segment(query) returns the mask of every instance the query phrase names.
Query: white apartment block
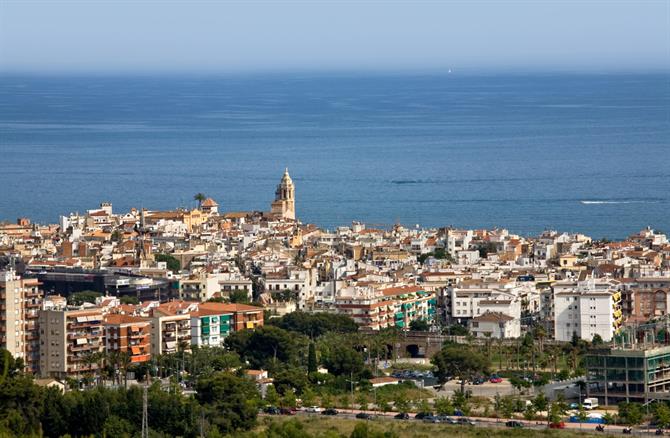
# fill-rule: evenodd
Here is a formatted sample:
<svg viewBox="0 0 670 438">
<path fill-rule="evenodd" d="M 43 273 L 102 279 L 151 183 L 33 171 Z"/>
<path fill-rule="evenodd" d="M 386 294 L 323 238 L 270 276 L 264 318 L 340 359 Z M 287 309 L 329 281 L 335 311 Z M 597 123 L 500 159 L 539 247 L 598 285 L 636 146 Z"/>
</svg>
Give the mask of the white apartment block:
<svg viewBox="0 0 670 438">
<path fill-rule="evenodd" d="M 621 295 L 618 282 L 611 280 L 588 280 L 579 282 L 564 281 L 555 283 L 552 287 L 553 291 L 554 319 L 554 336 L 557 341 L 570 341 L 575 333 L 582 340 L 591 341 L 596 333 L 606 342 L 611 340 L 622 324 Z"/>
<path fill-rule="evenodd" d="M 497 312 L 511 317 L 515 319 L 520 319 L 521 313 L 521 298 L 511 289 L 483 288 L 460 288 L 450 287 L 446 289 L 449 295 L 450 313 L 450 317 L 459 322 L 464 322 L 469 319 L 480 316 L 488 312 Z"/>
</svg>

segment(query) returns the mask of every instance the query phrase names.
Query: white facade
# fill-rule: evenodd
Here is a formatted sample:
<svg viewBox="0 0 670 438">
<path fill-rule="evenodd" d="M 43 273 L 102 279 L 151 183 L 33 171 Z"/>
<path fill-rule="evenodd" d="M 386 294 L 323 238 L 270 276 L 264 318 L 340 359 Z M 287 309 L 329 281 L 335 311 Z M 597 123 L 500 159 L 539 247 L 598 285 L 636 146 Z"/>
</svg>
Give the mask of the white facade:
<svg viewBox="0 0 670 438">
<path fill-rule="evenodd" d="M 618 289 L 618 283 L 613 281 L 597 281 L 592 280 L 580 282 L 558 282 L 553 285 L 554 323 L 554 336 L 557 341 L 570 341 L 575 333 L 581 339 L 589 341 L 597 334 L 606 342 L 610 341 L 622 323 L 621 298 L 621 293 Z"/>
<path fill-rule="evenodd" d="M 451 318 L 458 319 L 468 319 L 482 315 L 487 312 L 497 312 L 519 319 L 521 315 L 521 299 L 511 290 L 484 288 L 447 288 L 450 295 L 450 304 Z"/>
<path fill-rule="evenodd" d="M 469 329 L 473 336 L 480 338 L 506 339 L 517 338 L 521 336 L 521 329 L 520 320 L 499 314 L 491 313 L 486 314 L 475 318 L 469 321 Z"/>
</svg>

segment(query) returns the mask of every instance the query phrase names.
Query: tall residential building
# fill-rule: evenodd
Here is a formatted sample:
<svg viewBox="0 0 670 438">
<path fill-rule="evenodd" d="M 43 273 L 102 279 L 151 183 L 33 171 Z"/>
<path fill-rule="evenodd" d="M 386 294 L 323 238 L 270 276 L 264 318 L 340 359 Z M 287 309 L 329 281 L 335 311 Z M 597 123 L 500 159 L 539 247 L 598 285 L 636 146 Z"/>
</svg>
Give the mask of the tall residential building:
<svg viewBox="0 0 670 438">
<path fill-rule="evenodd" d="M 190 313 L 185 313 L 165 316 L 154 312 L 154 316 L 151 319 L 151 354 L 155 355 L 175 353 L 181 350 L 190 351 L 191 341 Z"/>
<path fill-rule="evenodd" d="M 101 353 L 104 349 L 103 317 L 101 308 L 92 308 L 80 310 L 42 310 L 39 314 L 40 340 L 40 376 L 45 377 L 61 378 L 77 376 L 96 371 L 98 367 L 97 363 L 91 359 L 95 353 Z"/>
<path fill-rule="evenodd" d="M 149 320 L 142 318 L 128 315 L 114 314 L 106 315 L 104 322 L 105 338 L 105 349 L 108 353 L 112 352 L 129 353 L 131 363 L 138 363 L 150 360 L 150 348 L 151 324 Z"/>
<path fill-rule="evenodd" d="M 275 200 L 271 205 L 271 213 L 280 218 L 290 220 L 295 220 L 296 216 L 295 211 L 295 188 L 287 168 L 284 174 L 278 186 L 277 185 Z"/>
<path fill-rule="evenodd" d="M 623 322 L 623 318 L 621 306 L 622 296 L 618 282 L 614 280 L 592 280 L 578 282 L 566 281 L 557 282 L 552 285 L 554 296 L 554 331 L 555 339 L 559 341 L 570 341 L 575 333 L 579 338 L 589 341 L 597 334 L 606 342 L 611 340 L 614 334 L 618 332 Z"/>
<path fill-rule="evenodd" d="M 202 347 L 217 347 L 222 346 L 225 338 L 231 331 L 232 314 L 226 311 L 210 309 L 211 310 L 203 309 L 191 313 L 191 345 Z"/>
<path fill-rule="evenodd" d="M 12 270 L 0 272 L 0 348 L 5 348 L 16 358 L 23 359 L 26 371 L 37 373 L 39 364 L 39 343 L 38 314 L 42 301 L 42 293 L 39 288 L 40 284 L 37 279 L 23 279 Z"/>
<path fill-rule="evenodd" d="M 264 317 L 263 308 L 255 306 L 235 303 L 224 303 L 206 302 L 199 304 L 199 311 L 219 312 L 219 314 L 227 313 L 232 314 L 230 321 L 230 331 L 239 331 L 245 329 L 254 329 L 264 325 Z"/>
<path fill-rule="evenodd" d="M 335 305 L 339 312 L 351 316 L 360 327 L 376 330 L 388 327 L 397 327 L 403 329 L 408 329 L 411 321 L 423 319 L 429 321 L 434 320 L 436 301 L 435 294 L 424 291 L 420 286 L 402 286 L 378 290 L 365 288 L 349 288 L 341 290 L 336 299 Z"/>
</svg>

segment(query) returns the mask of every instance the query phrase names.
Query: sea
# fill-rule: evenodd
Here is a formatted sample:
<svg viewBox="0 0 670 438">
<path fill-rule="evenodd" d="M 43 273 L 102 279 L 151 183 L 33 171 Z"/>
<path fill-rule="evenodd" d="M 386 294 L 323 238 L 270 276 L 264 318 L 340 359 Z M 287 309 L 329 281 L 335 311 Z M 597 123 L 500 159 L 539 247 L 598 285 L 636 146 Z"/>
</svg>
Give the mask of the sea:
<svg viewBox="0 0 670 438">
<path fill-rule="evenodd" d="M 135 208 L 164 209 L 196 206 L 193 196 L 199 191 L 216 200 L 224 211 L 267 210 L 286 167 L 296 184 L 296 208 L 299 220 L 331 229 L 357 220 L 383 227 L 399 223 L 408 226 L 503 227 L 526 236 L 549 229 L 585 233 L 595 238 L 623 238 L 647 226 L 670 233 L 670 74 L 484 74 L 455 72 L 450 74 L 295 73 L 240 75 L 2 75 L 0 79 L 0 221 L 26 216 L 40 223 L 55 223 L 60 215 L 95 208 L 103 201 L 112 202 L 115 212 Z"/>
</svg>

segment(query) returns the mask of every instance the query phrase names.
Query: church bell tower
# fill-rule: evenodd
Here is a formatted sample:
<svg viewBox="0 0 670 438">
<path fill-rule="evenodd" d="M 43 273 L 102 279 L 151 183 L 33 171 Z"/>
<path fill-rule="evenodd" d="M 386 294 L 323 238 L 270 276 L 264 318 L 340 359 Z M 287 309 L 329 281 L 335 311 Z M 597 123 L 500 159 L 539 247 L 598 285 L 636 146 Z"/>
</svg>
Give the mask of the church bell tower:
<svg viewBox="0 0 670 438">
<path fill-rule="evenodd" d="M 275 193 L 275 201 L 272 203 L 271 208 L 272 213 L 277 216 L 286 220 L 296 220 L 295 209 L 295 187 L 288 171 L 287 167 Z"/>
</svg>

